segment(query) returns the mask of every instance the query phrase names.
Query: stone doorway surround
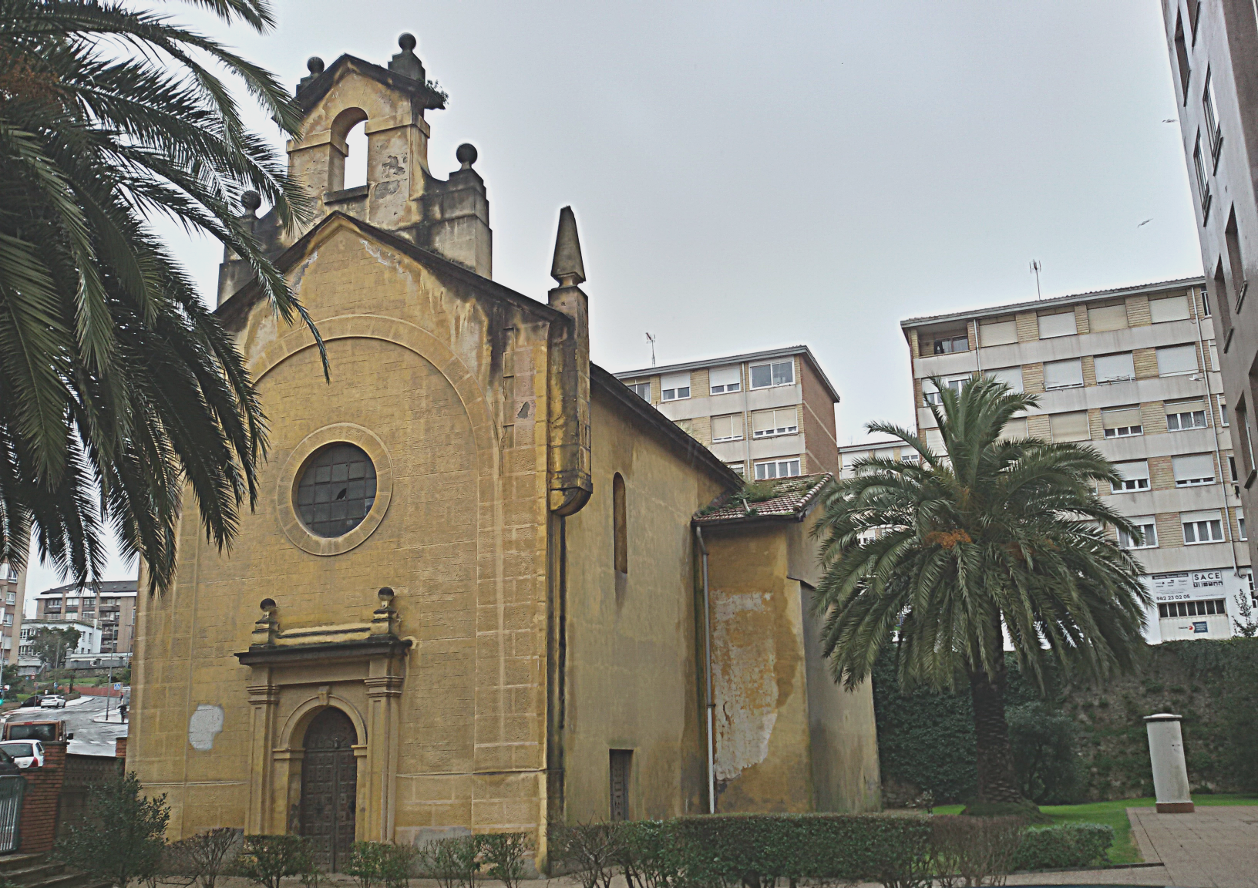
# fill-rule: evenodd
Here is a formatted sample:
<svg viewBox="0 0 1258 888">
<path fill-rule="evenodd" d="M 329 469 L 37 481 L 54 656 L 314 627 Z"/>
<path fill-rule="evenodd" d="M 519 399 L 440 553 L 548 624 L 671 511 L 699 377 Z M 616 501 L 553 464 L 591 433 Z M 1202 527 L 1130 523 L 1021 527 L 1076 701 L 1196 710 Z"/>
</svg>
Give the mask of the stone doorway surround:
<svg viewBox="0 0 1258 888">
<path fill-rule="evenodd" d="M 247 690 L 251 707 L 249 780 L 250 794 L 246 834 L 298 833 L 304 736 L 314 717 L 331 706 L 341 710 L 351 720 L 360 742 L 353 747 L 357 771 L 356 841 L 388 841 L 392 839 L 396 804 L 395 785 L 399 744 L 400 704 L 407 655 L 413 641 L 399 637 L 392 589 L 385 587 L 379 591 L 380 606 L 369 623 L 311 627 L 281 631 L 276 601 L 264 599 L 249 649 L 235 656 L 253 671 Z"/>
</svg>

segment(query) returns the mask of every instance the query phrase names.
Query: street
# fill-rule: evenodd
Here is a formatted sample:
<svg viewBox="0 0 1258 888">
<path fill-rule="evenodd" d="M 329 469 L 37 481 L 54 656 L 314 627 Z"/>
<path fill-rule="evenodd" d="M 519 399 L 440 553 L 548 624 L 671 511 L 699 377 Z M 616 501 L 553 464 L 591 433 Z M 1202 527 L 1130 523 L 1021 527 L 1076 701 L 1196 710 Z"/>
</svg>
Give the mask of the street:
<svg viewBox="0 0 1258 888">
<path fill-rule="evenodd" d="M 127 735 L 128 725 L 118 723 L 118 699 L 86 696 L 68 702 L 64 709 L 22 708 L 6 713 L 5 721 L 65 721 L 67 732 L 74 733 L 74 738 L 68 744 L 67 752 L 71 754 L 105 756 L 113 756 L 115 752 L 114 742 L 117 737 Z M 109 723 L 104 722 L 107 699 L 109 699 Z"/>
</svg>

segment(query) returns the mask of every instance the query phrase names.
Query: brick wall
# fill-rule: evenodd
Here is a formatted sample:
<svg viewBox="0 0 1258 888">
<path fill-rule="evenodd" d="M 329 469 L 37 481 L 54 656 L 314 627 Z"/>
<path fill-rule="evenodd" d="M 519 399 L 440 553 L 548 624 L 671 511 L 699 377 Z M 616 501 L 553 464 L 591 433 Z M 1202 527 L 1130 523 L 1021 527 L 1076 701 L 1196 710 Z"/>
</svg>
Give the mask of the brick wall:
<svg viewBox="0 0 1258 888">
<path fill-rule="evenodd" d="M 20 853 L 43 853 L 52 849 L 56 837 L 61 793 L 65 774 L 66 742 L 44 742 L 45 762 L 43 767 L 27 769 L 24 773 L 27 781 L 24 794 L 20 825 Z"/>
</svg>

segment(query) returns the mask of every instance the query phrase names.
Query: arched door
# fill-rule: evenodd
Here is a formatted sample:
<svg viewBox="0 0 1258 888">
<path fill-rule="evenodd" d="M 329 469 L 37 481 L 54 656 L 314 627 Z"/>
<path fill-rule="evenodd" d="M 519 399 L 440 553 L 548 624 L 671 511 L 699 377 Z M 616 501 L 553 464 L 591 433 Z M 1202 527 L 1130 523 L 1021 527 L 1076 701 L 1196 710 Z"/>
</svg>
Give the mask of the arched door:
<svg viewBox="0 0 1258 888">
<path fill-rule="evenodd" d="M 348 863 L 350 850 L 355 837 L 356 785 L 356 765 L 353 747 L 357 740 L 355 728 L 347 715 L 338 709 L 330 708 L 319 713 L 306 730 L 302 766 L 300 820 L 301 834 L 311 840 L 317 864 L 328 871 L 337 872 Z"/>
</svg>

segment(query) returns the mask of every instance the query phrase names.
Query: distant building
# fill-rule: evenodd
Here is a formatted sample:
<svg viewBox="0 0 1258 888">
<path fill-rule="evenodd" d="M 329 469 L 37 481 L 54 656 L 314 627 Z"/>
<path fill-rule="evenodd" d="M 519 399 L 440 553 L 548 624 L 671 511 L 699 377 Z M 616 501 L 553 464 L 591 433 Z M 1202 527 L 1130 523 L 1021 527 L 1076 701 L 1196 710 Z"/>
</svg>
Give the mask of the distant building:
<svg viewBox="0 0 1258 888">
<path fill-rule="evenodd" d="M 792 347 L 615 373 L 616 377 L 711 450 L 738 474 L 758 480 L 839 471 L 836 457 L 835 406 L 841 398 L 807 346 Z"/>
<path fill-rule="evenodd" d="M 1039 397 L 1041 405 L 1011 422 L 1006 434 L 1089 443 L 1115 462 L 1124 480 L 1099 492 L 1142 530 L 1143 540 L 1123 539 L 1119 543 L 1133 550 L 1147 570 L 1145 581 L 1157 602 L 1149 620 L 1149 641 L 1230 637 L 1238 594 L 1254 595 L 1244 513 L 1229 430 L 1229 402 L 1222 392 L 1215 328 L 1200 278 L 906 320 L 901 323 L 911 354 L 918 432 L 935 449 L 943 443 L 929 406 L 940 398 L 930 376 L 946 387 L 959 387 L 979 371 Z"/>
<path fill-rule="evenodd" d="M 134 636 L 137 584 L 135 580 L 101 582 L 98 589 L 83 588 L 70 584 L 50 589 L 36 596 L 36 620 L 52 622 L 76 620 L 101 629 L 100 646 L 95 653 L 130 656 Z"/>
<path fill-rule="evenodd" d="M 1254 170 L 1258 169 L 1258 9 L 1252 0 L 1161 0 L 1184 153 L 1188 169 L 1205 276 L 1214 309 L 1221 362 L 1220 384 L 1235 417 L 1230 432 L 1240 471 L 1239 495 L 1247 508 L 1258 508 L 1253 441 L 1258 410 L 1258 302 L 1247 300 L 1248 282 L 1258 256 L 1258 201 L 1255 194 Z"/>
<path fill-rule="evenodd" d="M 0 561 L 0 659 L 6 664 L 17 663 L 19 645 L 17 641 L 22 626 L 26 583 L 26 571 L 14 568 Z"/>
<path fill-rule="evenodd" d="M 913 448 L 897 440 L 890 441 L 878 441 L 839 446 L 840 477 L 849 478 L 854 476 L 854 465 L 857 460 L 868 458 L 881 458 L 907 462 L 918 462 L 919 456 Z"/>
<path fill-rule="evenodd" d="M 65 665 L 70 668 L 100 665 L 101 653 L 102 629 L 94 623 L 75 619 L 54 620 L 38 619 L 31 619 L 26 621 L 21 629 L 18 665 L 20 674 L 31 675 L 38 673 L 44 664 L 36 654 L 34 646 L 35 635 L 40 629 L 47 628 L 55 629 L 76 628 L 80 634 L 75 650 L 67 652 Z"/>
</svg>

